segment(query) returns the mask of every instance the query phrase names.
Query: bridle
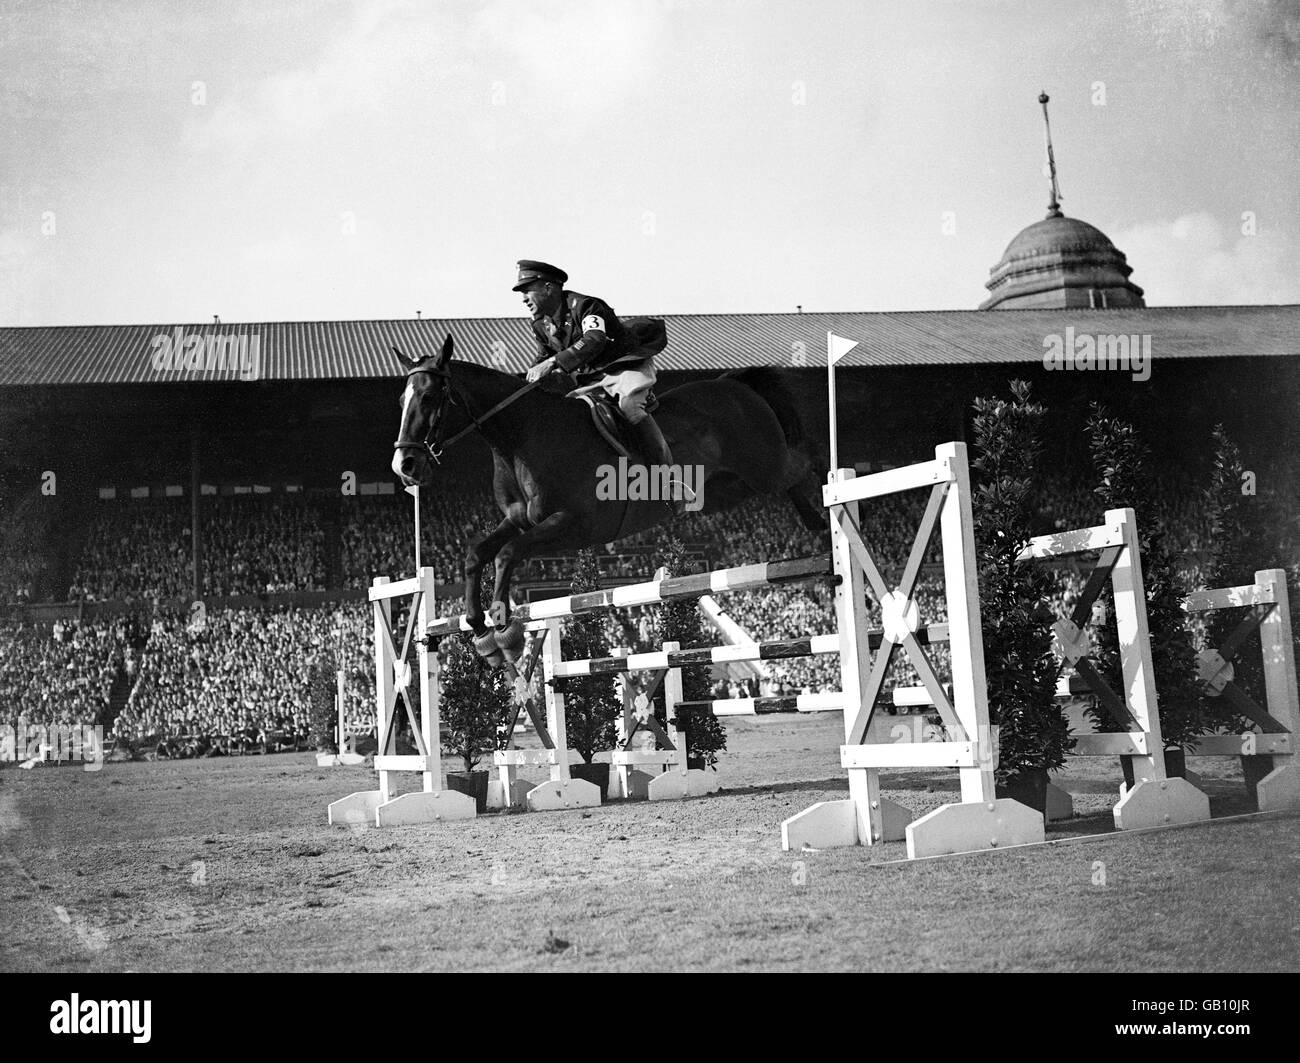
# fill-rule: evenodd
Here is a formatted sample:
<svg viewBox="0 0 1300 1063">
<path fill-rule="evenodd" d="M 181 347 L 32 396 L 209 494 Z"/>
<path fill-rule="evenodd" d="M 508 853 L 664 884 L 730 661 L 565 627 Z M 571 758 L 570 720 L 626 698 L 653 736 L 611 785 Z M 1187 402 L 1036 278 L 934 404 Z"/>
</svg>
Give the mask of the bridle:
<svg viewBox="0 0 1300 1063">
<path fill-rule="evenodd" d="M 408 380 L 417 373 L 426 373 L 441 378 L 444 382 L 443 392 L 436 411 L 431 419 L 424 439 L 420 441 L 403 440 L 399 438 L 393 445 L 395 450 L 411 450 L 424 451 L 435 464 L 441 464 L 441 456 L 446 448 L 471 432 L 480 429 L 485 421 L 543 382 L 544 377 L 528 383 L 499 402 L 480 417 L 473 413 L 464 395 L 457 386 L 448 368 L 417 365 L 406 372 L 404 377 Z M 471 422 L 447 440 L 439 438 L 448 404 L 457 406 L 463 410 Z M 401 356 L 401 352 L 394 346 L 393 350 Z"/>
<path fill-rule="evenodd" d="M 407 371 L 404 377 L 408 380 L 417 373 L 428 373 L 443 379 L 444 385 L 437 409 L 430 421 L 424 439 L 420 441 L 398 439 L 393 445 L 395 450 L 411 450 L 424 451 L 435 464 L 441 464 L 441 456 L 445 447 L 479 424 L 473 417 L 463 397 L 457 390 L 449 370 L 424 366 L 417 366 Z M 471 425 L 450 440 L 441 440 L 437 437 L 444 422 L 444 413 L 451 402 L 461 406 L 471 418 Z"/>
</svg>

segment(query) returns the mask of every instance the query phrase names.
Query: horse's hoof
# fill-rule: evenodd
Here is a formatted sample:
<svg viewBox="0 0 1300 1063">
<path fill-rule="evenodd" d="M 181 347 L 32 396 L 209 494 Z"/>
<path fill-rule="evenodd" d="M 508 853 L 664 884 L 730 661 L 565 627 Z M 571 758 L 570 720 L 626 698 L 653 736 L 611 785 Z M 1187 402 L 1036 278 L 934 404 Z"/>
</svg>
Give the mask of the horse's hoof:
<svg viewBox="0 0 1300 1063">
<path fill-rule="evenodd" d="M 488 616 L 491 620 L 493 626 L 499 629 L 507 626 L 509 619 L 507 612 L 507 603 L 498 600 L 493 602 L 488 611 Z"/>
<path fill-rule="evenodd" d="M 519 619 L 513 619 L 508 626 L 494 630 L 495 641 L 507 661 L 512 663 L 518 660 L 522 655 L 525 645 L 524 625 Z"/>
<path fill-rule="evenodd" d="M 477 636 L 472 640 L 476 652 L 495 668 L 504 665 L 504 659 L 495 637 L 495 632 L 490 630 L 481 636 Z"/>
</svg>

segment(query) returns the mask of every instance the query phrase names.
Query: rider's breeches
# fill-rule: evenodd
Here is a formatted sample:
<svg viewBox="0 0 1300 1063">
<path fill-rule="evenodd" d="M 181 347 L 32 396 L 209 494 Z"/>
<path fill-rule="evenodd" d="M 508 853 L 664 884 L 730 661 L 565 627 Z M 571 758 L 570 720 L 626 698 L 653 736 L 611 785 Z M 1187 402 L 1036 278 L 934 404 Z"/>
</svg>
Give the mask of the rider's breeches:
<svg viewBox="0 0 1300 1063">
<path fill-rule="evenodd" d="M 605 376 L 597 383 L 578 390 L 579 392 L 601 390 L 617 400 L 622 414 L 629 424 L 636 425 L 647 416 L 645 408 L 651 391 L 657 379 L 653 358 L 648 358 L 643 361 L 616 366 L 616 371 Z"/>
</svg>

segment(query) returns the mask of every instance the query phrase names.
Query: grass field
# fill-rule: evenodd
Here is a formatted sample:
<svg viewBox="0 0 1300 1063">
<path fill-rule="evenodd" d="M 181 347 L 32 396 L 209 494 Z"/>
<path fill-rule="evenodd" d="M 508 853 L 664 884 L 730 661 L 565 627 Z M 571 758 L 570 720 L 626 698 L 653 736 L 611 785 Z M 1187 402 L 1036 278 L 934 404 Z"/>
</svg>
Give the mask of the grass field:
<svg viewBox="0 0 1300 1063">
<path fill-rule="evenodd" d="M 729 720 L 723 793 L 686 802 L 615 804 L 583 812 L 489 814 L 472 822 L 379 830 L 329 828 L 324 817 L 328 801 L 375 784 L 365 768 L 318 769 L 309 754 L 160 763 L 111 763 L 93 774 L 70 768 L 0 771 L 0 969 L 25 971 L 570 970 L 1291 971 L 1300 967 L 1300 815 L 1275 815 L 1131 836 L 1113 834 L 1109 814 L 1120 777 L 1115 760 L 1072 761 L 1061 777 L 1082 816 L 1048 832 L 1053 840 L 1111 831 L 1100 839 L 903 865 L 903 845 L 784 854 L 779 848 L 779 822 L 817 800 L 842 797 L 848 788 L 838 764 L 839 718 L 830 714 Z M 886 794 L 921 813 L 955 798 L 956 773 L 899 771 L 886 777 Z M 1249 812 L 1235 759 L 1197 759 L 1216 818 Z"/>
</svg>

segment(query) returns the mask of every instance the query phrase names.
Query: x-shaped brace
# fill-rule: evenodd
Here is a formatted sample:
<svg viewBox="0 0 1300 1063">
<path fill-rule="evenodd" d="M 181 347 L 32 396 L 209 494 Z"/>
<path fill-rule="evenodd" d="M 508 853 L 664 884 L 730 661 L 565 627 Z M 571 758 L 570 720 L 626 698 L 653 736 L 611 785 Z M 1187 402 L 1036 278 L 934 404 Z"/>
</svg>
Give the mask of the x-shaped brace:
<svg viewBox="0 0 1300 1063">
<path fill-rule="evenodd" d="M 412 669 L 408 657 L 417 620 L 423 592 L 417 590 L 412 597 L 402 638 L 401 653 L 397 652 L 390 623 L 382 624 L 382 633 L 393 669 L 393 681 L 394 693 L 385 706 L 387 725 L 379 748 L 382 752 L 392 750 L 397 718 L 397 714 L 393 711 L 400 698 L 419 755 L 429 756 L 409 695 Z"/>
<path fill-rule="evenodd" d="M 1198 670 L 1205 697 L 1226 696 L 1236 709 L 1265 733 L 1289 733 L 1287 727 L 1273 717 L 1234 681 L 1231 662 L 1241 650 L 1245 642 L 1259 627 L 1277 605 L 1273 603 L 1254 606 L 1241 621 L 1221 647 L 1202 650 L 1198 656 Z"/>
<path fill-rule="evenodd" d="M 1073 666 L 1080 677 L 1086 682 L 1115 724 L 1126 732 L 1141 732 L 1143 728 L 1121 697 L 1114 692 L 1091 659 L 1091 648 L 1086 629 L 1094 604 L 1104 588 L 1125 547 L 1118 545 L 1104 548 L 1077 601 L 1069 619 L 1058 621 L 1053 627 L 1057 651 L 1061 657 L 1057 675 L 1068 665 Z"/>
<path fill-rule="evenodd" d="M 666 677 L 666 670 L 660 669 L 655 672 L 653 678 L 644 690 L 637 693 L 633 699 L 632 721 L 625 737 L 623 749 L 630 749 L 633 737 L 637 732 L 643 726 L 654 734 L 658 743 L 665 749 L 675 751 L 676 747 L 654 715 L 652 700 Z M 625 679 L 630 682 L 630 676 Z"/>
<path fill-rule="evenodd" d="M 545 712 L 538 698 L 538 690 L 532 682 L 533 675 L 548 629 L 543 629 L 533 634 L 520 662 L 507 662 L 505 666 L 507 677 L 512 684 L 515 700 L 515 711 L 509 723 L 508 735 L 512 735 L 521 713 L 526 711 L 545 749 L 555 749 L 555 744 L 546 725 Z"/>
<path fill-rule="evenodd" d="M 862 744 L 894 654 L 900 645 L 904 648 L 950 734 L 965 734 L 954 708 L 916 634 L 920 626 L 919 610 L 912 594 L 950 485 L 945 482 L 933 486 L 904 570 L 897 586 L 891 588 L 866 547 L 861 530 L 847 509 L 842 509 L 849 527 L 845 529 L 845 538 L 882 610 L 882 640 L 873 661 L 862 702 L 847 735 L 847 744 Z"/>
</svg>

